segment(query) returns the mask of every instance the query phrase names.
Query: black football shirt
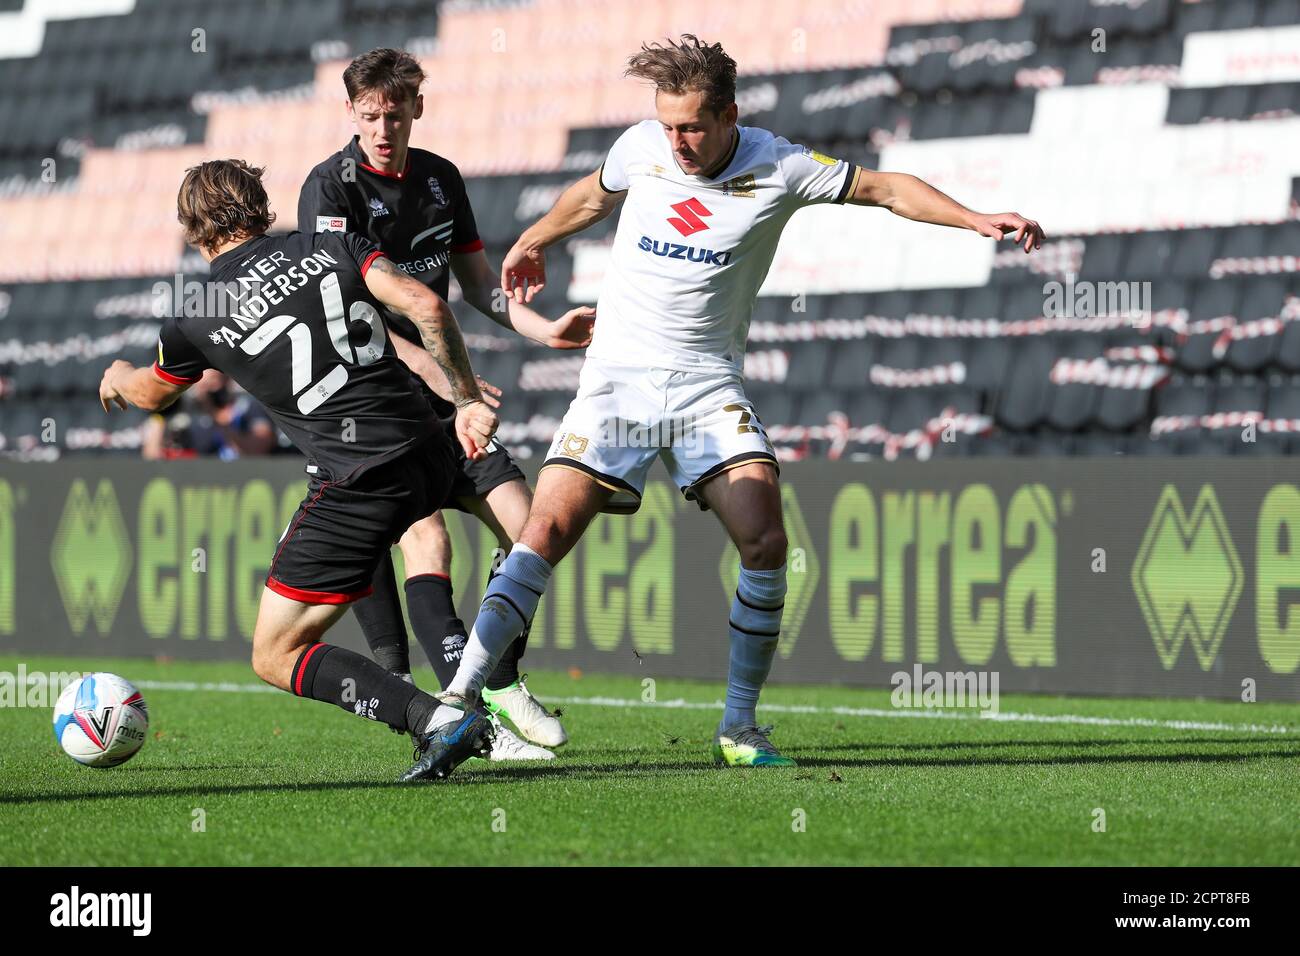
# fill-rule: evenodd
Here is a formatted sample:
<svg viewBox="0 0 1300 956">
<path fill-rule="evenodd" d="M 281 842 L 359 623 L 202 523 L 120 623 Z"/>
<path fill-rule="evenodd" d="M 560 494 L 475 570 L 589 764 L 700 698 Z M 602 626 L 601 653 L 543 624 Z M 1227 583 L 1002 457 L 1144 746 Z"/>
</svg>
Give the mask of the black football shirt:
<svg viewBox="0 0 1300 956">
<path fill-rule="evenodd" d="M 414 386 L 409 370 L 397 358 L 389 341 L 379 305 L 365 286 L 364 275 L 380 252 L 365 238 L 355 234 L 294 232 L 287 235 L 256 237 L 214 259 L 203 299 L 183 316 L 167 318 L 161 328 L 155 374 L 173 384 L 192 384 L 210 367 L 226 373 L 262 404 L 279 427 L 311 461 L 321 479 L 344 484 L 372 466 L 394 458 L 424 440 L 448 441 L 431 407 Z"/>
<path fill-rule="evenodd" d="M 298 229 L 307 232 L 356 232 L 368 238 L 398 267 L 446 300 L 449 292 L 450 255 L 473 252 L 483 248 L 461 173 L 451 161 L 425 150 L 409 148 L 406 166 L 401 174 L 382 172 L 370 166 L 355 136 L 346 147 L 314 167 L 301 188 L 298 210 Z M 384 311 L 391 330 L 418 345 L 421 341 L 417 331 L 407 318 Z"/>
</svg>

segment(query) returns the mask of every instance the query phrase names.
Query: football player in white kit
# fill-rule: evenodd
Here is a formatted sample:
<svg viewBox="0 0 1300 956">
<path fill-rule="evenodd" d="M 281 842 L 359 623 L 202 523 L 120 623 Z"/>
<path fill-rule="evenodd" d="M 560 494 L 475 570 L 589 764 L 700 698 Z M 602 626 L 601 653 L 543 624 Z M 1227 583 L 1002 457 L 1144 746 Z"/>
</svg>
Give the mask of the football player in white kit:
<svg viewBox="0 0 1300 956">
<path fill-rule="evenodd" d="M 657 118 L 639 123 L 621 134 L 600 169 L 568 188 L 548 214 L 522 234 L 502 264 L 502 288 L 518 301 L 529 301 L 545 282 L 544 250 L 609 215 L 621 203 L 623 208 L 597 309 L 598 318 L 578 389 L 542 468 L 529 520 L 487 592 L 457 675 L 446 690 L 473 703 L 497 656 L 530 620 L 555 564 L 570 551 L 599 511 L 636 511 L 652 462 L 660 458 L 687 499 L 715 512 L 739 551 L 742 570 L 729 618 L 730 662 L 725 707 L 713 745 L 714 761 L 723 766 L 789 766 L 795 762 L 779 753 L 755 718 L 757 701 L 776 649 L 786 588 L 786 548 L 776 457 L 755 409 L 745 396 L 742 373 L 751 310 L 788 218 L 801 207 L 817 203 L 876 205 L 913 220 L 973 230 L 996 240 L 1010 233 L 1027 253 L 1044 240 L 1038 224 L 1013 213 L 978 215 L 909 174 L 873 172 L 823 155 L 762 129 L 738 126 L 734 97 L 736 64 L 720 47 L 685 34 L 679 42 L 646 45 L 629 60 L 628 74 L 655 84 Z"/>
</svg>

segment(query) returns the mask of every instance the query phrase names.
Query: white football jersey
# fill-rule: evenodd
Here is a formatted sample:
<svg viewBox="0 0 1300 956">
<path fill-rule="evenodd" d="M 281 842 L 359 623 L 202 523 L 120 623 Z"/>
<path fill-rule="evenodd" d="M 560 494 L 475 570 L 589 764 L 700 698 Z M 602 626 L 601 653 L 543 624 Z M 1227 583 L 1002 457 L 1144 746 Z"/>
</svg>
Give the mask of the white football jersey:
<svg viewBox="0 0 1300 956">
<path fill-rule="evenodd" d="M 611 149 L 600 171 L 601 186 L 611 192 L 627 191 L 599 299 L 591 355 L 613 363 L 683 370 L 726 368 L 741 372 L 753 303 L 770 267 L 783 226 L 797 209 L 813 203 L 844 202 L 855 177 L 855 164 L 836 160 L 755 127 L 740 127 L 730 160 L 715 178 L 684 174 L 676 162 L 661 123 L 649 119 L 626 130 Z"/>
</svg>

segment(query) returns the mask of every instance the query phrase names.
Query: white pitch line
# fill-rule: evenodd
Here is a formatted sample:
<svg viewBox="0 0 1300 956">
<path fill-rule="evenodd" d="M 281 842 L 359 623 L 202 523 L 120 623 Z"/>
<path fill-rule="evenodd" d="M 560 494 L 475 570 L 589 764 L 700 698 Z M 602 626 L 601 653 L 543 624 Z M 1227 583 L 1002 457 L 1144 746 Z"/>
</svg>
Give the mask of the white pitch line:
<svg viewBox="0 0 1300 956">
<path fill-rule="evenodd" d="M 1121 718 L 1085 715 L 1006 712 L 985 715 L 973 710 L 855 708 L 843 706 L 786 705 L 766 703 L 761 706 L 765 713 L 780 713 L 881 718 L 912 718 L 958 720 L 986 720 L 1004 722 L 1153 728 L 1188 731 L 1203 731 L 1285 735 L 1294 733 L 1295 729 L 1284 725 L 1238 724 L 1215 722 L 1145 718 Z M 566 697 L 549 699 L 555 704 L 624 708 L 716 710 L 723 708 L 723 701 L 705 702 L 677 699 L 655 702 L 609 697 Z M 239 693 L 284 693 L 268 685 L 230 682 L 136 681 L 134 685 L 143 690 L 228 692 Z"/>
</svg>

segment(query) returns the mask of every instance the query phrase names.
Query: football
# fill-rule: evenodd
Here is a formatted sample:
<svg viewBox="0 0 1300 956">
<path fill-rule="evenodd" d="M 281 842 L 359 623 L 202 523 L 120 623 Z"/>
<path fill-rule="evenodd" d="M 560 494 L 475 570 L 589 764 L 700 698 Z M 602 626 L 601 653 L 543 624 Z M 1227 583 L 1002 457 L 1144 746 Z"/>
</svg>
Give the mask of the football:
<svg viewBox="0 0 1300 956">
<path fill-rule="evenodd" d="M 145 741 L 149 723 L 147 707 L 142 695 L 129 681 L 111 673 L 99 672 L 84 676 L 65 687 L 56 704 L 53 717 L 54 734 L 65 753 L 82 765 L 105 768 L 122 764 L 137 753 Z"/>
</svg>

